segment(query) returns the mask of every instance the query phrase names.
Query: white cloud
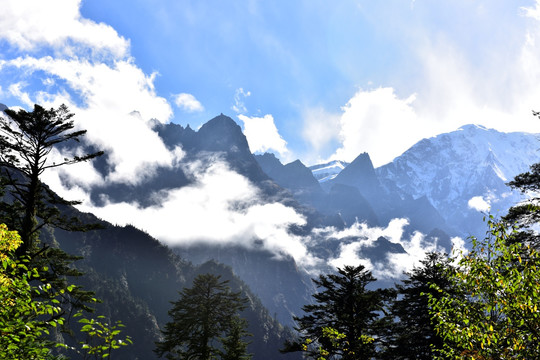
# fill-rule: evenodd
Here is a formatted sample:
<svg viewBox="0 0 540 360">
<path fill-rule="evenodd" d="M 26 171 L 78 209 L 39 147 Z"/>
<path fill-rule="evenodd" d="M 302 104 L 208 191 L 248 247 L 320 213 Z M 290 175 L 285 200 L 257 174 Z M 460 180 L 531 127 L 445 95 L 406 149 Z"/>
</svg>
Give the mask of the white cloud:
<svg viewBox="0 0 540 360">
<path fill-rule="evenodd" d="M 468 207 L 472 209 L 476 210 L 480 212 L 487 212 L 490 210 L 491 206 L 489 202 L 485 200 L 482 196 L 475 196 L 468 201 Z"/>
<path fill-rule="evenodd" d="M 81 0 L 17 0 L 2 2 L 2 10 L 0 14 L 0 39 L 4 39 L 21 50 L 32 51 L 40 47 L 47 46 L 53 47 L 56 52 L 70 56 L 76 56 L 81 47 L 88 49 L 100 55 L 109 54 L 115 57 L 125 57 L 129 50 L 129 41 L 120 36 L 113 28 L 102 23 L 98 24 L 81 16 L 80 12 Z"/>
<path fill-rule="evenodd" d="M 247 112 L 247 109 L 244 102 L 245 98 L 251 96 L 251 92 L 250 91 L 246 91 L 245 92 L 243 88 L 239 88 L 235 90 L 234 101 L 234 105 L 230 108 L 234 111 L 239 114 L 243 114 Z"/>
<path fill-rule="evenodd" d="M 193 95 L 186 93 L 181 93 L 174 96 L 174 101 L 177 107 L 184 110 L 188 112 L 199 112 L 204 111 L 204 107 L 202 105 Z"/>
<path fill-rule="evenodd" d="M 335 142 L 339 139 L 340 127 L 340 114 L 331 113 L 327 111 L 322 107 L 306 108 L 302 114 L 303 123 L 302 126 L 302 137 L 311 146 L 310 153 L 311 161 L 320 161 L 322 157 L 326 157 L 322 154 L 326 152 L 335 145 Z"/>
<path fill-rule="evenodd" d="M 191 185 L 155 194 L 162 199 L 159 205 L 144 207 L 136 203 L 109 203 L 102 207 L 97 207 L 87 202 L 80 208 L 84 211 L 90 211 L 102 218 L 119 225 L 134 224 L 158 239 L 170 245 L 188 245 L 196 242 L 220 245 L 237 245 L 249 248 L 264 248 L 279 256 L 292 256 L 300 266 L 311 267 L 318 263 L 317 259 L 311 256 L 302 238 L 289 234 L 288 227 L 293 224 L 300 225 L 305 224 L 305 219 L 291 208 L 279 203 L 264 203 L 260 201 L 259 190 L 244 177 L 230 170 L 225 163 L 213 160 L 209 165 L 199 162 L 186 164 L 185 170 L 195 181 Z"/>
<path fill-rule="evenodd" d="M 540 21 L 540 1 L 538 0 L 536 0 L 535 3 L 534 7 L 521 7 L 521 10 L 523 10 L 526 16 L 530 17 L 539 21 Z"/>
<path fill-rule="evenodd" d="M 416 232 L 408 237 L 404 236 L 404 230 L 408 223 L 407 219 L 392 219 L 386 227 L 371 227 L 362 223 L 356 223 L 345 229 L 340 231 L 330 228 L 316 230 L 314 233 L 320 236 L 322 234 L 330 238 L 337 239 L 341 241 L 338 251 L 338 255 L 327 262 L 332 266 L 337 267 L 342 267 L 346 265 L 356 266 L 361 264 L 371 271 L 376 278 L 381 279 L 397 279 L 401 277 L 403 272 L 412 270 L 414 266 L 418 266 L 421 260 L 424 259 L 428 252 L 439 251 L 443 250 L 435 243 L 427 243 L 423 234 Z M 401 245 L 406 253 L 394 253 L 388 254 L 385 260 L 381 262 L 374 262 L 373 259 L 368 259 L 361 256 L 362 249 L 373 247 L 375 243 L 380 237 L 384 237 L 390 242 Z"/>
<path fill-rule="evenodd" d="M 400 35 L 390 35 L 404 38 L 405 53 L 410 64 L 402 67 L 415 74 L 414 78 L 396 71 L 395 80 L 387 85 L 379 88 L 357 91 L 343 108 L 339 125 L 341 145 L 330 158 L 352 161 L 360 152 L 368 152 L 376 166 L 383 165 L 423 138 L 454 130 L 465 124 L 472 123 L 503 131 L 517 131 L 540 132 L 540 123 L 530 113 L 537 108 L 540 93 L 540 1 L 533 1 L 532 5 L 522 8 L 523 16 L 519 16 L 517 6 L 508 5 L 491 7 L 459 2 L 454 5 L 441 5 L 450 10 L 449 16 L 456 16 L 458 8 L 470 10 L 458 21 L 447 24 L 435 24 L 423 15 L 442 11 L 440 5 L 424 3 L 421 7 L 425 13 L 420 12 L 418 4 L 411 14 L 415 20 L 414 24 L 402 17 L 396 18 L 395 29 L 400 29 Z M 456 28 L 458 23 L 475 23 L 472 31 Z M 506 11 L 512 8 L 516 11 Z"/>
<path fill-rule="evenodd" d="M 28 92 L 21 91 L 25 84 L 20 83 L 16 83 L 9 85 L 8 90 L 11 95 L 16 97 L 20 99 L 21 102 L 28 106 L 33 106 L 34 102 L 30 99 L 30 96 Z"/>
<path fill-rule="evenodd" d="M 47 108 L 65 103 L 75 115 L 74 120 L 78 127 L 88 130 L 86 141 L 105 151 L 112 171 L 105 180 L 115 182 L 138 183 L 153 175 L 157 167 L 173 167 L 183 155 L 181 151 L 169 151 L 155 132 L 151 128 L 151 118 L 166 123 L 172 115 L 172 110 L 166 99 L 157 95 L 154 86 L 156 73 L 147 75 L 135 64 L 129 53 L 129 43 L 108 25 L 98 24 L 82 17 L 79 10 L 81 4 L 78 0 L 24 1 L 17 0 L 4 3 L 0 17 L 0 38 L 27 54 L 23 57 L 5 59 L 0 62 L 0 67 L 5 70 L 17 69 L 22 80 L 8 85 L 9 93 L 28 106 L 39 103 Z M 45 90 L 31 90 L 30 82 L 45 76 Z M 72 179 L 82 186 L 88 186 L 93 180 L 74 175 Z M 37 49 L 53 56 L 37 56 Z"/>
<path fill-rule="evenodd" d="M 351 161 L 363 152 L 368 152 L 375 166 L 380 166 L 390 161 L 411 146 L 424 135 L 430 133 L 425 120 L 418 117 L 412 105 L 416 97 L 415 93 L 404 99 L 399 98 L 395 93 L 394 89 L 386 87 L 373 90 L 359 90 L 348 102 L 343 108 L 343 113 L 339 120 L 339 137 L 341 141 L 341 145 L 330 158 Z M 414 138 L 407 135 L 414 132 Z"/>
<path fill-rule="evenodd" d="M 278 153 L 282 157 L 287 157 L 289 153 L 286 142 L 279 133 L 274 121 L 273 116 L 268 114 L 263 117 L 250 117 L 243 115 L 238 116 L 244 125 L 244 135 L 246 136 L 250 149 L 253 153 L 258 152 L 262 152 L 273 151 Z"/>
<path fill-rule="evenodd" d="M 118 61 L 112 67 L 105 64 L 93 64 L 87 61 L 54 59 L 50 57 L 40 58 L 25 57 L 8 61 L 3 65 L 19 68 L 27 73 L 42 71 L 65 81 L 69 85 L 69 90 L 77 92 L 82 100 L 82 105 L 76 105 L 65 89 L 55 94 L 36 93 L 33 100 L 45 106 L 57 106 L 61 103 L 66 103 L 75 114 L 76 125 L 87 130 L 87 141 L 106 151 L 112 170 L 108 177 L 109 181 L 117 182 L 138 183 L 153 175 L 156 168 L 161 166 L 172 167 L 181 153 L 169 151 L 155 132 L 151 130 L 150 119 L 156 119 L 165 123 L 173 113 L 170 106 L 164 98 L 157 96 L 153 85 L 154 75 L 147 76 L 130 61 Z"/>
</svg>

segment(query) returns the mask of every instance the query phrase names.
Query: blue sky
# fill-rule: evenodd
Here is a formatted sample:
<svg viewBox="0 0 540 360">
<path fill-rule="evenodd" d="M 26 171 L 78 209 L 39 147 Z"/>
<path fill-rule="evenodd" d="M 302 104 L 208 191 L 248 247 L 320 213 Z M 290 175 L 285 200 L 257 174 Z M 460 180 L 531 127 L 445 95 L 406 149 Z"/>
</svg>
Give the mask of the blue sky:
<svg viewBox="0 0 540 360">
<path fill-rule="evenodd" d="M 422 138 L 453 130 L 466 123 L 477 123 L 504 131 L 540 132 L 540 121 L 531 115 L 531 110 L 540 108 L 540 4 L 534 1 L 486 0 L 418 1 L 265 1 L 249 0 L 227 1 L 139 0 L 121 1 L 99 0 L 52 0 L 46 1 L 4 0 L 0 22 L 0 103 L 28 108 L 34 103 L 54 106 L 66 102 L 76 114 L 81 127 L 88 129 L 90 141 L 113 151 L 127 174 L 138 166 L 131 161 L 150 162 L 160 156 L 167 161 L 164 148 L 148 128 L 150 118 L 197 127 L 220 113 L 232 116 L 244 129 L 253 151 L 273 151 L 285 162 L 299 158 L 308 165 L 331 159 L 353 160 L 360 152 L 369 152 L 376 166 L 388 162 Z M 123 129 L 130 129 L 129 141 L 114 136 Z M 137 149 L 142 141 L 148 148 L 143 154 Z M 138 155 L 140 160 L 127 160 L 131 153 Z"/>
</svg>

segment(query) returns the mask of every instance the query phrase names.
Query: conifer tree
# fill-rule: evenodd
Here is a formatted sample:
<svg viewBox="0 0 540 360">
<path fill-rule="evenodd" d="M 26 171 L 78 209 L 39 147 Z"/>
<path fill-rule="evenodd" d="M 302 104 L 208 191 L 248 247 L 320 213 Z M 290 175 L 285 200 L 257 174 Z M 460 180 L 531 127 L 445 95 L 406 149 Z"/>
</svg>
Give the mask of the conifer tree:
<svg viewBox="0 0 540 360">
<path fill-rule="evenodd" d="M 318 279 L 312 279 L 320 290 L 312 296 L 316 303 L 303 306 L 303 311 L 307 314 L 301 317 L 294 317 L 298 324 L 296 329 L 300 334 L 300 338 L 296 340 L 287 342 L 282 352 L 288 352 L 301 351 L 311 358 L 319 359 L 322 352 L 326 358 L 339 358 L 344 360 L 363 359 L 368 359 L 376 355 L 377 347 L 381 346 L 382 338 L 378 336 L 381 332 L 382 313 L 385 309 L 386 301 L 392 297 L 392 292 L 385 290 L 369 290 L 368 286 L 376 280 L 372 275 L 363 265 L 355 266 L 347 266 L 337 269 L 337 274 L 320 275 Z"/>
<path fill-rule="evenodd" d="M 245 326 L 245 322 L 238 322 L 238 313 L 246 307 L 247 299 L 242 297 L 240 292 L 232 292 L 227 281 L 221 281 L 219 276 L 208 274 L 204 274 L 196 277 L 191 288 L 184 288 L 180 293 L 180 299 L 172 303 L 173 307 L 169 312 L 172 320 L 166 324 L 163 331 L 164 341 L 156 343 L 155 351 L 160 358 L 164 356 L 168 359 L 199 359 L 204 360 L 215 359 L 222 353 L 219 338 L 235 337 L 231 331 L 238 331 L 237 336 L 243 333 L 242 326 Z M 229 341 L 225 340 L 225 349 L 233 350 L 233 346 L 238 351 L 238 341 L 229 338 Z"/>
<path fill-rule="evenodd" d="M 12 206 L 9 219 L 12 223 L 10 227 L 17 229 L 23 242 L 17 253 L 31 255 L 39 251 L 39 232 L 44 226 L 49 225 L 69 230 L 83 230 L 84 226 L 75 218 L 67 218 L 61 215 L 58 206 L 79 204 L 79 202 L 62 199 L 42 183 L 40 178 L 45 170 L 71 164 L 87 161 L 104 154 L 100 151 L 82 155 L 77 155 L 66 157 L 60 162 L 53 162 L 49 157 L 50 152 L 56 147 L 64 145 L 71 141 L 79 142 L 87 130 L 74 130 L 73 115 L 65 105 L 47 110 L 36 104 L 30 113 L 22 109 L 17 112 L 9 109 L 5 110 L 6 116 L 0 116 L 0 165 L 1 175 L 6 179 L 4 185 L 12 198 Z"/>
<path fill-rule="evenodd" d="M 100 151 L 81 155 L 66 157 L 56 163 L 49 155 L 54 148 L 67 145 L 72 141 L 79 142 L 87 130 L 75 130 L 73 115 L 65 105 L 47 110 L 36 104 L 32 112 L 28 112 L 22 109 L 18 111 L 5 110 L 5 116 L 0 115 L 0 175 L 5 193 L 0 208 L 0 222 L 6 223 L 10 228 L 18 231 L 22 242 L 16 253 L 17 257 L 30 259 L 29 266 L 38 270 L 40 275 L 39 281 L 52 287 L 50 294 L 55 294 L 55 301 L 59 301 L 63 309 L 60 313 L 54 314 L 54 318 L 59 318 L 77 309 L 92 310 L 88 304 L 93 303 L 93 294 L 69 283 L 66 277 L 83 275 L 71 265 L 80 257 L 68 254 L 57 247 L 40 239 L 40 232 L 49 226 L 69 230 L 88 230 L 97 226 L 84 224 L 77 218 L 63 215 L 68 205 L 74 205 L 80 202 L 64 200 L 41 182 L 42 173 L 49 169 L 90 160 L 104 153 Z"/>
<path fill-rule="evenodd" d="M 244 319 L 238 316 L 233 319 L 231 326 L 232 325 L 227 335 L 221 339 L 223 350 L 221 350 L 221 360 L 248 360 L 252 358 L 252 355 L 247 352 L 247 348 L 249 343 L 244 340 L 246 336 L 252 336 L 247 331 L 247 321 Z"/>
<path fill-rule="evenodd" d="M 442 345 L 442 338 L 438 335 L 432 322 L 429 310 L 429 294 L 436 299 L 438 292 L 433 289 L 433 284 L 451 294 L 450 281 L 447 277 L 447 271 L 451 266 L 448 255 L 436 252 L 427 254 L 420 267 L 415 267 L 410 273 L 406 273 L 406 278 L 396 285 L 397 297 L 392 303 L 389 314 L 392 325 L 388 328 L 390 341 L 384 358 L 393 359 L 406 359 L 429 360 L 433 359 L 433 346 L 439 349 Z"/>
</svg>

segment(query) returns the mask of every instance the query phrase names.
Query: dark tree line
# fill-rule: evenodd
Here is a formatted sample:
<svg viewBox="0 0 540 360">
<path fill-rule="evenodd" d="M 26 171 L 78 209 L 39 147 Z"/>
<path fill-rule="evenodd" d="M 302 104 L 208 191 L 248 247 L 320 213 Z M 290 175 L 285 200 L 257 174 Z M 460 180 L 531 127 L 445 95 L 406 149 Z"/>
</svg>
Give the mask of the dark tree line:
<svg viewBox="0 0 540 360">
<path fill-rule="evenodd" d="M 281 352 L 289 352 L 302 351 L 308 358 L 319 359 L 433 359 L 432 346 L 442 342 L 431 321 L 427 293 L 432 292 L 431 284 L 436 283 L 443 287 L 448 285 L 444 270 L 449 264 L 445 255 L 437 253 L 430 253 L 420 266 L 407 274 L 405 279 L 393 289 L 369 289 L 377 279 L 362 265 L 337 268 L 337 274 L 323 275 L 313 280 L 320 291 L 313 295 L 314 303 L 303 307 L 305 316 L 295 318 L 299 335 L 297 339 L 287 341 Z"/>
</svg>

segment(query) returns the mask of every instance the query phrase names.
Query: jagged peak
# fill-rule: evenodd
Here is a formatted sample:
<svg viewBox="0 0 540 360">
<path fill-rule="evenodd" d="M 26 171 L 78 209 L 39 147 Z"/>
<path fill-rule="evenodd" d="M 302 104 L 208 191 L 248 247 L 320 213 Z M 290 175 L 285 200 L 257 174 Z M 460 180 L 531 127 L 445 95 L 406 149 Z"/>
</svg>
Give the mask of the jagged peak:
<svg viewBox="0 0 540 360">
<path fill-rule="evenodd" d="M 238 145 L 245 151 L 249 152 L 248 144 L 240 126 L 231 118 L 222 114 L 215 117 L 204 124 L 198 131 L 198 135 L 207 139 L 210 143 L 214 143 L 209 147 L 217 149 L 220 145 L 232 144 L 234 143 Z"/>
<path fill-rule="evenodd" d="M 276 160 L 279 161 L 279 160 L 275 155 L 274 153 L 266 152 L 262 154 L 256 154 L 255 156 L 260 158 Z"/>
<path fill-rule="evenodd" d="M 351 169 L 366 170 L 370 171 L 374 170 L 373 164 L 369 155 L 367 152 L 364 152 L 359 155 L 351 162 L 348 167 L 342 171 L 347 171 L 347 169 Z"/>
<path fill-rule="evenodd" d="M 295 167 L 295 168 L 299 167 L 304 168 L 308 168 L 298 159 L 294 161 L 287 164 L 286 165 L 286 166 L 291 167 Z"/>
</svg>

